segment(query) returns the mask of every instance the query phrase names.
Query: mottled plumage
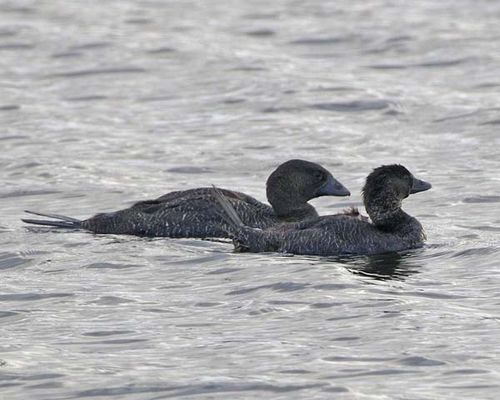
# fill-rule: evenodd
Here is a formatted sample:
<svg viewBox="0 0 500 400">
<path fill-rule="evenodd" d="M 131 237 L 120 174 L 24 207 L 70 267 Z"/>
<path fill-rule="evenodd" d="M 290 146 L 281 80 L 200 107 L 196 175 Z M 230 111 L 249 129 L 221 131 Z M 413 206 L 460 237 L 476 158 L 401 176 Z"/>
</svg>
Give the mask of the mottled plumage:
<svg viewBox="0 0 500 400">
<path fill-rule="evenodd" d="M 227 237 L 227 230 L 211 188 L 199 188 L 182 191 L 171 192 L 153 200 L 149 200 L 136 203 L 132 207 L 114 212 L 98 214 L 88 219 L 82 221 L 58 215 L 29 212 L 28 213 L 54 218 L 57 220 L 22 219 L 27 223 L 68 228 L 84 229 L 100 234 L 128 234 L 153 237 L 157 236 L 178 238 L 189 237 L 203 238 L 210 237 Z M 313 198 L 325 195 L 345 196 L 351 193 L 325 169 L 318 164 L 301 160 L 290 160 L 280 165 L 270 176 L 267 182 L 267 197 L 272 206 L 267 205 L 243 193 L 227 190 L 221 190 L 222 194 L 236 211 L 245 225 L 263 229 L 282 222 L 294 222 L 318 216 L 316 210 L 307 202 Z"/>
<path fill-rule="evenodd" d="M 421 247 L 425 239 L 425 234 L 420 223 L 401 209 L 402 200 L 410 194 L 430 189 L 431 185 L 423 181 L 417 180 L 407 169 L 400 165 L 390 165 L 377 168 L 369 175 L 363 190 L 364 204 L 372 222 L 343 214 L 319 217 L 284 226 L 277 226 L 262 230 L 253 229 L 241 225 L 233 219 L 228 220 L 237 251 L 268 252 L 273 251 L 309 255 L 377 254 Z M 217 197 L 226 212 L 230 206 L 219 196 Z"/>
</svg>

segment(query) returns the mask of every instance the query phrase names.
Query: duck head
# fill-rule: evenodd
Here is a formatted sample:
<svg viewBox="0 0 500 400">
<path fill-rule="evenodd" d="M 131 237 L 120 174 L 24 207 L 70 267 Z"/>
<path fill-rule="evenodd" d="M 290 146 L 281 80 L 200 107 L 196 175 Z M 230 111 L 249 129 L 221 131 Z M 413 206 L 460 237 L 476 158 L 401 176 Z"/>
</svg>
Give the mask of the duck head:
<svg viewBox="0 0 500 400">
<path fill-rule="evenodd" d="M 362 193 L 365 207 L 375 225 L 385 225 L 396 219 L 400 212 L 403 200 L 412 194 L 428 190 L 432 187 L 430 183 L 424 181 L 416 178 L 402 165 L 392 164 L 394 165 L 386 165 L 376 168 L 367 178 Z"/>
<path fill-rule="evenodd" d="M 298 211 L 313 208 L 306 203 L 313 198 L 323 196 L 350 196 L 349 190 L 333 177 L 330 172 L 318 164 L 303 160 L 294 159 L 281 164 L 270 176 L 267 181 L 266 187 L 267 197 L 278 216 L 285 217 Z"/>
</svg>

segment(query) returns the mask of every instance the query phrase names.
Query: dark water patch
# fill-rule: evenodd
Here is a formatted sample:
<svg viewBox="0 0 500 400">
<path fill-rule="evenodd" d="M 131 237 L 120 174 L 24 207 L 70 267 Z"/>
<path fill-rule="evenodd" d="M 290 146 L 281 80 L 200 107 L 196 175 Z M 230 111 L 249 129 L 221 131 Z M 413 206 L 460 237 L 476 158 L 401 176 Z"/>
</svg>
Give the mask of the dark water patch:
<svg viewBox="0 0 500 400">
<path fill-rule="evenodd" d="M 33 301 L 57 298 L 73 297 L 75 294 L 67 293 L 15 293 L 11 294 L 0 294 L 0 301 Z"/>
<path fill-rule="evenodd" d="M 272 300 L 267 302 L 269 303 L 267 304 L 278 305 L 308 305 L 309 303 L 301 301 L 283 300 Z"/>
<path fill-rule="evenodd" d="M 42 163 L 35 161 L 31 161 L 23 163 L 19 164 L 17 164 L 11 169 L 24 169 L 35 168 L 43 165 Z"/>
<path fill-rule="evenodd" d="M 457 236 L 457 238 L 464 239 L 476 239 L 480 238 L 480 235 L 478 234 L 463 234 L 465 235 L 461 235 Z M 446 252 L 445 254 L 447 254 Z"/>
<path fill-rule="evenodd" d="M 291 384 L 283 386 L 255 382 L 246 384 L 244 383 L 209 383 L 190 386 L 175 393 L 169 394 L 155 398 L 155 400 L 170 398 L 188 397 L 202 395 L 217 395 L 213 398 L 221 398 L 222 394 L 229 393 L 254 392 L 277 393 L 287 393 L 299 391 L 307 389 L 317 388 L 325 386 L 325 384 L 313 384 L 295 385 Z"/>
<path fill-rule="evenodd" d="M 84 336 L 98 337 L 102 337 L 118 335 L 126 334 L 135 333 L 134 331 L 122 330 L 116 330 L 112 331 L 96 331 L 88 332 L 81 334 Z"/>
<path fill-rule="evenodd" d="M 103 296 L 98 299 L 93 301 L 88 302 L 89 304 L 106 305 L 115 305 L 132 303 L 136 302 L 135 300 L 114 296 Z"/>
<path fill-rule="evenodd" d="M 112 340 L 105 340 L 92 342 L 88 342 L 72 343 L 73 344 L 77 344 L 94 345 L 92 344 L 99 345 L 103 344 L 110 345 L 120 345 L 125 344 L 140 343 L 150 341 L 147 339 L 114 339 Z"/>
<path fill-rule="evenodd" d="M 327 284 L 319 284 L 312 286 L 314 289 L 321 290 L 326 290 L 330 291 L 331 290 L 333 291 L 346 289 L 353 288 L 357 288 L 357 286 L 356 285 L 346 284 L 340 284 L 331 283 Z"/>
<path fill-rule="evenodd" d="M 10 136 L 0 137 L 0 141 L 18 140 L 21 139 L 30 139 L 30 137 L 26 135 L 12 135 Z"/>
<path fill-rule="evenodd" d="M 309 286 L 309 284 L 305 284 L 292 282 L 282 282 L 278 283 L 266 285 L 263 285 L 249 288 L 245 288 L 232 291 L 226 293 L 226 295 L 234 295 L 245 294 L 264 289 L 270 289 L 277 292 L 292 292 L 302 290 Z"/>
<path fill-rule="evenodd" d="M 108 97 L 103 95 L 90 95 L 88 96 L 83 96 L 66 98 L 63 100 L 70 102 L 86 102 L 93 101 L 104 100 L 108 99 Z"/>
<path fill-rule="evenodd" d="M 5 318 L 6 318 L 19 315 L 19 313 L 18 312 L 10 311 L 0 311 L 0 319 Z M 1 367 L 1 363 L 0 365 Z"/>
<path fill-rule="evenodd" d="M 0 198 L 9 198 L 24 197 L 29 196 L 48 195 L 53 194 L 60 193 L 59 191 L 51 190 L 18 190 L 13 192 L 5 193 L 0 193 Z"/>
<path fill-rule="evenodd" d="M 187 328 L 200 327 L 211 327 L 219 325 L 216 323 L 210 323 L 206 322 L 208 323 L 193 323 L 177 324 L 174 326 L 179 327 Z"/>
<path fill-rule="evenodd" d="M 277 33 L 273 30 L 269 29 L 257 29 L 259 30 L 255 30 L 244 32 L 245 35 L 253 37 L 270 37 L 275 35 Z"/>
<path fill-rule="evenodd" d="M 246 102 L 246 100 L 244 99 L 227 99 L 222 102 L 224 104 L 238 104 Z"/>
<path fill-rule="evenodd" d="M 161 286 L 156 289 L 162 290 L 177 289 L 181 289 L 191 287 L 189 284 L 180 284 L 176 285 L 171 285 Z"/>
<path fill-rule="evenodd" d="M 57 382 L 48 382 L 44 383 L 38 384 L 33 385 L 25 386 L 25 388 L 33 390 L 34 389 L 52 389 L 61 388 L 64 386 L 63 383 Z"/>
<path fill-rule="evenodd" d="M 320 309 L 325 309 L 339 306 L 344 304 L 346 303 L 337 302 L 334 302 L 330 303 L 314 303 L 310 305 L 311 308 Z"/>
<path fill-rule="evenodd" d="M 35 46 L 33 44 L 27 43 L 9 43 L 7 44 L 0 44 L 0 51 L 3 50 L 26 50 L 33 49 Z"/>
<path fill-rule="evenodd" d="M 353 40 L 354 36 L 343 36 L 339 37 L 319 37 L 303 38 L 288 42 L 292 45 L 305 46 L 322 46 L 335 45 L 335 44 L 348 42 Z"/>
<path fill-rule="evenodd" d="M 268 150 L 276 148 L 274 147 L 276 146 L 268 145 L 258 145 L 254 146 L 246 146 L 242 147 L 245 149 L 254 150 Z"/>
<path fill-rule="evenodd" d="M 66 51 L 64 52 L 56 53 L 52 54 L 51 58 L 67 58 L 81 56 L 82 54 L 82 53 L 75 51 Z"/>
<path fill-rule="evenodd" d="M 145 25 L 149 24 L 153 22 L 153 20 L 149 18 L 130 18 L 132 19 L 127 19 L 124 21 L 126 24 L 137 25 Z"/>
<path fill-rule="evenodd" d="M 322 390 L 323 392 L 336 393 L 348 393 L 349 391 L 349 389 L 344 387 L 330 387 Z"/>
<path fill-rule="evenodd" d="M 490 374 L 491 372 L 492 371 L 481 369 L 457 369 L 455 370 L 443 372 L 443 375 L 469 375 L 486 374 Z"/>
<path fill-rule="evenodd" d="M 142 73 L 146 72 L 146 69 L 137 67 L 124 67 L 122 68 L 110 68 L 94 69 L 82 70 L 66 72 L 56 73 L 47 75 L 46 77 L 51 78 L 77 78 L 93 76 L 104 75 L 130 74 Z"/>
<path fill-rule="evenodd" d="M 236 268 L 226 267 L 224 268 L 220 268 L 216 270 L 207 272 L 207 275 L 212 275 L 227 274 L 240 271 L 243 269 L 241 268 Z"/>
<path fill-rule="evenodd" d="M 199 265 L 212 262 L 215 260 L 220 260 L 225 258 L 225 254 L 219 253 L 221 254 L 211 254 L 193 258 L 183 259 L 172 261 L 168 264 L 177 266 L 182 265 L 188 265 L 190 266 L 195 265 Z"/>
<path fill-rule="evenodd" d="M 399 35 L 386 39 L 387 44 L 388 43 L 403 42 L 410 41 L 416 39 L 412 36 L 408 35 Z"/>
<path fill-rule="evenodd" d="M 484 122 L 478 125 L 500 125 L 500 119 L 494 119 L 496 120 L 492 120 Z"/>
<path fill-rule="evenodd" d="M 75 393 L 74 398 L 89 397 L 99 397 L 122 396 L 134 394 L 147 393 L 155 393 L 171 391 L 177 390 L 186 387 L 184 386 L 159 386 L 139 387 L 132 384 L 121 387 L 103 388 L 93 389 L 77 392 Z"/>
<path fill-rule="evenodd" d="M 301 369 L 292 369 L 290 370 L 286 370 L 278 371 L 279 373 L 286 374 L 301 375 L 306 374 L 310 374 L 314 372 L 312 371 Z"/>
<path fill-rule="evenodd" d="M 161 47 L 154 49 L 148 50 L 147 53 L 152 54 L 157 54 L 172 53 L 177 51 L 177 50 L 171 47 L 165 46 L 166 47 Z"/>
<path fill-rule="evenodd" d="M 493 254 L 498 253 L 500 249 L 489 247 L 480 247 L 478 248 L 474 248 L 461 251 L 457 252 L 450 257 L 454 257 L 453 258 L 460 257 L 475 256 L 473 257 L 480 256 L 484 256 Z"/>
<path fill-rule="evenodd" d="M 370 64 L 372 65 L 368 65 L 367 68 L 379 70 L 394 70 L 407 69 L 408 67 L 407 65 L 399 64 Z"/>
<path fill-rule="evenodd" d="M 421 63 L 413 64 L 412 66 L 416 67 L 433 68 L 438 68 L 450 66 L 454 66 L 462 64 L 466 62 L 470 61 L 470 58 L 459 58 L 461 59 L 445 60 L 440 60 Z"/>
<path fill-rule="evenodd" d="M 57 373 L 40 373 L 42 374 L 37 374 L 25 376 L 20 376 L 18 379 L 25 381 L 33 381 L 51 379 L 55 379 L 62 378 L 66 377 L 66 375 Z"/>
<path fill-rule="evenodd" d="M 4 270 L 13 268 L 29 263 L 33 259 L 20 257 L 18 255 L 10 253 L 0 253 L 0 270 Z"/>
<path fill-rule="evenodd" d="M 31 7 L 25 6 L 14 6 L 14 2 L 10 4 L 1 5 L 0 10 L 3 12 L 9 13 L 30 14 L 34 14 L 36 13 L 36 9 Z"/>
<path fill-rule="evenodd" d="M 394 116 L 399 115 L 401 115 L 406 114 L 404 112 L 396 110 L 389 110 L 385 112 L 384 111 L 384 115 Z"/>
<path fill-rule="evenodd" d="M 250 13 L 242 16 L 242 18 L 246 19 L 257 20 L 274 20 L 280 17 L 278 13 Z"/>
<path fill-rule="evenodd" d="M 279 107 L 271 106 L 273 107 L 268 107 L 261 110 L 259 110 L 263 113 L 277 113 L 284 112 L 288 113 L 291 112 L 295 112 L 300 111 L 300 109 L 296 107 Z"/>
<path fill-rule="evenodd" d="M 12 37 L 17 35 L 18 33 L 18 32 L 11 30 L 4 29 L 0 29 L 0 38 Z"/>
<path fill-rule="evenodd" d="M 469 58 L 462 58 L 460 59 L 449 60 L 426 62 L 422 63 L 410 64 L 389 63 L 375 64 L 371 64 L 367 66 L 367 68 L 379 70 L 398 70 L 412 68 L 436 68 L 459 65 L 470 60 Z"/>
<path fill-rule="evenodd" d="M 359 372 L 347 374 L 340 374 L 332 375 L 325 378 L 329 379 L 333 379 L 354 378 L 360 377 L 377 376 L 397 375 L 408 374 L 413 374 L 419 372 L 415 370 L 410 370 L 388 369 L 382 369 L 378 370 L 363 372 Z"/>
<path fill-rule="evenodd" d="M 2 383 L 0 384 L 0 388 L 6 388 L 20 386 L 23 384 L 20 382 L 11 382 L 9 383 Z"/>
<path fill-rule="evenodd" d="M 476 385 L 449 385 L 435 386 L 439 388 L 450 389 L 485 389 L 496 388 L 500 388 L 500 385 L 490 384 L 480 384 Z"/>
<path fill-rule="evenodd" d="M 339 337 L 329 339 L 332 341 L 350 341 L 362 339 L 360 337 L 356 336 L 346 336 L 344 337 Z"/>
<path fill-rule="evenodd" d="M 165 170 L 165 172 L 177 173 L 182 174 L 204 174 L 213 173 L 214 171 L 210 169 L 205 167 L 185 166 L 181 166 L 177 167 L 173 167 Z"/>
<path fill-rule="evenodd" d="M 439 366 L 446 365 L 446 363 L 441 361 L 430 359 L 424 357 L 418 356 L 414 356 L 410 357 L 404 358 L 398 361 L 398 363 L 407 366 Z"/>
<path fill-rule="evenodd" d="M 145 308 L 147 309 L 142 309 L 143 312 L 162 313 L 172 313 L 172 311 L 163 309 L 155 308 Z"/>
<path fill-rule="evenodd" d="M 281 309 L 269 307 L 267 308 L 260 308 L 257 310 L 253 310 L 249 312 L 248 311 L 248 315 L 254 316 L 257 315 L 263 315 L 276 312 L 280 312 L 284 310 Z"/>
<path fill-rule="evenodd" d="M 479 113 L 477 110 L 472 112 L 461 114 L 445 117 L 439 118 L 431 121 L 437 123 L 452 120 L 460 119 L 475 115 Z"/>
<path fill-rule="evenodd" d="M 493 195 L 487 196 L 483 196 L 479 195 L 479 196 L 470 197 L 466 197 L 463 201 L 465 203 L 500 203 L 500 196 Z"/>
<path fill-rule="evenodd" d="M 206 308 L 215 307 L 225 304 L 221 302 L 197 302 L 199 303 L 195 303 L 194 306 L 197 307 Z"/>
<path fill-rule="evenodd" d="M 0 106 L 0 111 L 8 111 L 19 110 L 20 108 L 20 106 L 18 105 L 2 105 L 4 106 Z M 3 139 L 1 138 L 0 138 L 1 141 Z"/>
<path fill-rule="evenodd" d="M 320 103 L 310 105 L 309 108 L 320 110 L 328 111 L 349 112 L 358 112 L 380 110 L 386 109 L 390 107 L 393 103 L 389 101 L 385 100 L 356 100 L 358 101 L 344 102 Z"/>
<path fill-rule="evenodd" d="M 83 266 L 83 268 L 106 269 L 118 269 L 133 268 L 137 268 L 141 267 L 140 265 L 136 264 L 121 264 L 115 263 L 101 262 L 97 262 L 99 263 L 94 263 L 86 265 Z M 80 243 L 79 246 L 81 245 L 85 245 L 88 243 Z"/>
<path fill-rule="evenodd" d="M 69 51 L 75 51 L 86 50 L 104 48 L 109 47 L 113 44 L 110 42 L 89 42 L 91 43 L 87 43 L 79 45 L 75 45 L 68 48 Z"/>
<path fill-rule="evenodd" d="M 487 83 L 483 83 L 472 86 L 473 88 L 482 89 L 495 88 L 500 87 L 500 83 L 496 82 L 485 82 Z"/>
</svg>

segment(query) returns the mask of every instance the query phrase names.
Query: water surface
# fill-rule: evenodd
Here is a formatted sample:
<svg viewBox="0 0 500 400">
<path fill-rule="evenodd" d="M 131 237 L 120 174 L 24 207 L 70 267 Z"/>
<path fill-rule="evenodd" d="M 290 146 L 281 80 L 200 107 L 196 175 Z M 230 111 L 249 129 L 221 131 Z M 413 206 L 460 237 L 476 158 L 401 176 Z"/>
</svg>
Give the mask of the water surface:
<svg viewBox="0 0 500 400">
<path fill-rule="evenodd" d="M 500 389 L 499 168 L 500 4 L 493 1 L 422 1 L 409 4 L 385 0 L 320 2 L 312 1 L 75 1 L 0 1 L 0 178 L 0 277 L 0 398 L 10 399 L 165 399 L 169 398 L 292 399 L 495 399 Z M 257 254 L 233 254 L 231 244 L 192 240 L 147 239 L 25 227 L 20 220 L 25 208 L 80 217 L 113 210 L 174 190 L 211 184 L 241 190 L 265 200 L 265 178 L 281 161 L 299 157 L 322 163 L 354 193 L 349 199 L 323 198 L 312 201 L 323 215 L 353 205 L 361 206 L 360 189 L 369 170 L 384 163 L 402 163 L 434 187 L 405 201 L 405 210 L 419 218 L 427 230 L 428 246 L 399 255 L 343 259 Z"/>
</svg>

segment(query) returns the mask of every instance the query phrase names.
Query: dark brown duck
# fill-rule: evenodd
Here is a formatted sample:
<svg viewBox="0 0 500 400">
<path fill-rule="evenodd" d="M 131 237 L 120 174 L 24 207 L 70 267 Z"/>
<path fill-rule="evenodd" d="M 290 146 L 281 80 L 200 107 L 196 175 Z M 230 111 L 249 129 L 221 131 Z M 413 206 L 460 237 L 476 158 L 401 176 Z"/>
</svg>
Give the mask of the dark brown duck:
<svg viewBox="0 0 500 400">
<path fill-rule="evenodd" d="M 421 247 L 425 240 L 424 231 L 419 221 L 402 210 L 402 201 L 411 194 L 427 190 L 432 187 L 429 183 L 415 178 L 406 168 L 400 165 L 389 165 L 377 168 L 368 176 L 363 189 L 364 204 L 371 221 L 350 217 L 342 214 L 318 217 L 293 224 L 276 226 L 263 230 L 246 227 L 243 221 L 238 219 L 237 210 L 232 209 L 230 204 L 214 190 L 218 200 L 224 210 L 237 250 L 253 252 L 282 252 L 295 254 L 328 256 L 349 254 L 366 255 L 392 252 Z"/>
<path fill-rule="evenodd" d="M 226 225 L 220 214 L 217 202 L 213 195 L 211 188 L 197 188 L 183 191 L 170 192 L 154 200 L 141 201 L 128 208 L 114 212 L 98 214 L 88 219 L 80 220 L 60 215 L 26 211 L 31 214 L 52 218 L 52 220 L 30 219 L 23 219 L 25 223 L 63 228 L 82 229 L 101 234 L 125 234 L 154 237 L 188 238 L 228 237 Z M 295 222 L 319 216 L 316 211 L 307 201 L 322 196 L 350 196 L 349 191 L 324 168 L 318 164 L 302 160 L 290 160 L 280 165 L 268 178 L 266 186 L 267 197 L 271 205 L 267 205 L 244 193 L 223 189 L 219 191 L 238 214 L 245 225 L 250 227 L 264 229 L 283 222 Z"/>
</svg>

